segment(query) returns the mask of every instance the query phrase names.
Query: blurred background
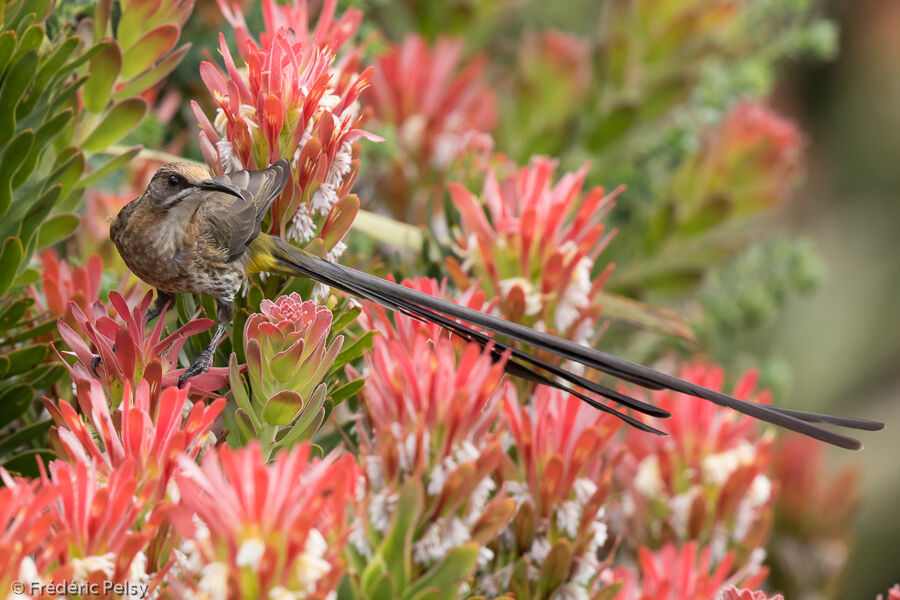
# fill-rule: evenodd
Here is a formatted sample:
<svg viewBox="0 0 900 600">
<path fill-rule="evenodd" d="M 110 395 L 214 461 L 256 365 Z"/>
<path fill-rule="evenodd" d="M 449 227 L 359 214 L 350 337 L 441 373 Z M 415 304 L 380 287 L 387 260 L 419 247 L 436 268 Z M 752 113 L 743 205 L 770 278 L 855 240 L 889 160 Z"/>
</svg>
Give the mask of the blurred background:
<svg viewBox="0 0 900 600">
<path fill-rule="evenodd" d="M 782 353 L 793 371 L 792 404 L 864 415 L 888 422 L 886 432 L 866 437 L 866 449 L 861 454 L 831 453 L 834 463 L 856 462 L 862 469 L 862 504 L 856 522 L 857 539 L 851 553 L 845 598 L 872 598 L 900 578 L 900 558 L 896 551 L 900 522 L 897 509 L 900 487 L 897 440 L 900 423 L 900 256 L 897 243 L 900 232 L 900 66 L 900 3 L 893 0 L 839 0 L 823 3 L 823 9 L 840 27 L 840 51 L 834 61 L 786 65 L 781 74 L 779 99 L 787 112 L 799 120 L 809 140 L 807 149 L 808 173 L 789 211 L 790 229 L 813 238 L 828 272 L 814 293 L 792 301 L 777 321 L 777 334 L 768 341 L 773 351 Z"/>
</svg>

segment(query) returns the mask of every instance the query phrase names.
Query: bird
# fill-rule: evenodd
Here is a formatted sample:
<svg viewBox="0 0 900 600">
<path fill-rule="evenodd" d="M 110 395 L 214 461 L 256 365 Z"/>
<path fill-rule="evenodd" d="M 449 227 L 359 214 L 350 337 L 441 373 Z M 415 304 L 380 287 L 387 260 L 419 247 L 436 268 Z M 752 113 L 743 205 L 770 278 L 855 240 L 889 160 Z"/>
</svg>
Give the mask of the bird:
<svg viewBox="0 0 900 600">
<path fill-rule="evenodd" d="M 672 416 L 669 412 L 538 357 L 516 344 L 522 344 L 647 389 L 666 389 L 696 397 L 845 449 L 860 450 L 863 445 L 856 439 L 821 426 L 823 424 L 871 432 L 885 427 L 877 421 L 800 411 L 742 400 L 605 352 L 439 298 L 317 256 L 285 240 L 262 231 L 262 220 L 291 178 L 291 164 L 284 158 L 265 169 L 236 171 L 212 177 L 202 166 L 187 161 L 164 164 L 152 177 L 144 192 L 121 209 L 110 225 L 110 236 L 126 265 L 138 277 L 157 290 L 156 300 L 145 316 L 148 322 L 156 318 L 178 293 L 209 294 L 216 302 L 216 327 L 209 344 L 179 377 L 179 388 L 192 377 L 207 371 L 213 362 L 214 352 L 234 318 L 234 299 L 252 273 L 270 273 L 309 278 L 334 289 L 425 322 L 431 322 L 490 353 L 495 360 L 504 360 L 507 374 L 571 393 L 586 403 L 648 433 L 665 436 L 665 432 L 619 407 L 660 419 Z"/>
</svg>

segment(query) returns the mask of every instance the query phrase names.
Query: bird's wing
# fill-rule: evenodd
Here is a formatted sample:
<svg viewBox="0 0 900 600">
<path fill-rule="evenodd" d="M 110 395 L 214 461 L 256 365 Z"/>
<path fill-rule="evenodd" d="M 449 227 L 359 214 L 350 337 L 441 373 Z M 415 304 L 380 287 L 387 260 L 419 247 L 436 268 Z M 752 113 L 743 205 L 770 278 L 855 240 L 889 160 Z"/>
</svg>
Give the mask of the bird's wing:
<svg viewBox="0 0 900 600">
<path fill-rule="evenodd" d="M 242 199 L 220 192 L 214 192 L 217 201 L 212 210 L 205 211 L 209 224 L 208 230 L 219 247 L 227 249 L 227 261 L 232 262 L 244 255 L 248 246 L 260 233 L 260 223 L 271 206 L 290 180 L 291 173 L 289 161 L 282 159 L 264 170 L 244 170 L 214 177 L 213 181 L 229 185 L 240 191 Z"/>
</svg>

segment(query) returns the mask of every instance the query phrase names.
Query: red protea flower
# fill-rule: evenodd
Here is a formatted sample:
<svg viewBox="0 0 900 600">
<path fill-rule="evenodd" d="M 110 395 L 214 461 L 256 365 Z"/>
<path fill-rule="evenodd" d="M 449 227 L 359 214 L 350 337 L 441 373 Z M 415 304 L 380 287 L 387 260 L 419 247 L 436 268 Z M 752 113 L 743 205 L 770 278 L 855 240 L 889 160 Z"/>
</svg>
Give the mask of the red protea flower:
<svg viewBox="0 0 900 600">
<path fill-rule="evenodd" d="M 62 318 L 71 324 L 75 323 L 69 303 L 75 303 L 83 311 L 99 297 L 103 265 L 101 257 L 96 254 L 91 255 L 83 266 L 70 266 L 66 260 L 60 260 L 53 249 L 49 248 L 40 253 L 41 269 L 41 284 L 42 294 L 32 287 L 31 294 L 35 299 L 41 312 L 47 312 L 51 316 Z"/>
<path fill-rule="evenodd" d="M 358 199 L 348 194 L 359 167 L 353 156 L 353 142 L 361 137 L 376 140 L 381 139 L 360 129 L 363 119 L 356 99 L 371 79 L 371 68 L 355 73 L 358 60 L 344 61 L 335 69 L 335 54 L 360 25 L 358 13 L 352 10 L 335 21 L 336 0 L 326 2 L 315 30 L 310 35 L 305 2 L 295 2 L 292 6 L 280 7 L 272 0 L 265 2 L 267 30 L 259 46 L 249 36 L 240 11 L 220 4 L 238 34 L 244 67 L 239 69 L 221 34 L 219 48 L 225 63 L 225 73 L 210 62 L 201 63 L 200 74 L 218 108 L 214 121 L 210 121 L 196 102 L 191 105 L 199 123 L 201 149 L 209 167 L 218 173 L 247 168 L 263 168 L 283 157 L 292 161 L 293 181 L 274 203 L 269 231 L 305 244 L 320 236 L 332 258 L 344 251 L 340 242 L 358 212 Z"/>
<path fill-rule="evenodd" d="M 777 442 L 773 456 L 772 478 L 777 482 L 779 492 L 775 507 L 775 527 L 768 546 L 773 583 L 789 598 L 813 591 L 824 596 L 838 592 L 845 569 L 852 554 L 853 538 L 852 522 L 861 502 L 859 483 L 860 472 L 858 466 L 847 467 L 829 477 L 824 448 L 802 436 L 787 436 Z"/>
<path fill-rule="evenodd" d="M 50 476 L 45 485 L 51 485 L 56 494 L 50 508 L 54 518 L 54 532 L 42 542 L 43 550 L 37 553 L 37 572 L 49 580 L 111 581 L 119 583 L 126 581 L 145 584 L 149 581 L 143 550 L 162 524 L 166 510 L 148 504 L 148 498 L 138 494 L 138 476 L 134 460 L 127 460 L 111 470 L 91 463 L 55 461 L 49 465 Z M 144 484 L 153 489 L 154 483 L 148 480 Z"/>
<path fill-rule="evenodd" d="M 358 553 L 369 557 L 392 532 L 393 523 L 412 518 L 415 532 L 407 551 L 413 564 L 413 579 L 444 560 L 457 548 L 474 542 L 480 565 L 494 557 L 486 545 L 512 516 L 513 502 L 498 495 L 492 474 L 504 460 L 501 440 L 496 431 L 502 395 L 512 392 L 508 384 L 501 385 L 506 357 L 496 360 L 488 350 L 450 338 L 446 332 L 398 314 L 392 321 L 382 310 L 365 303 L 363 324 L 383 333 L 374 338 L 374 348 L 365 356 L 367 380 L 362 392 L 364 415 L 363 426 L 359 428 L 362 461 L 365 467 L 367 492 L 361 499 L 359 511 L 366 519 L 355 528 L 351 542 Z M 424 279 L 403 282 L 411 288 L 439 294 L 447 289 L 434 280 Z M 410 503 L 421 497 L 419 509 Z M 396 556 L 383 556 L 383 560 L 396 560 Z"/>
<path fill-rule="evenodd" d="M 653 404 L 672 413 L 667 423 L 668 437 L 637 435 L 630 431 L 626 432 L 626 454 L 618 469 L 618 477 L 628 492 L 629 525 L 632 533 L 627 537 L 651 546 L 668 541 L 696 540 L 712 549 L 714 559 L 719 560 L 729 547 L 738 550 L 738 562 L 759 561 L 771 521 L 771 507 L 774 497 L 768 471 L 771 455 L 772 436 L 760 434 L 755 420 L 698 399 L 669 391 L 629 391 L 646 395 Z M 721 368 L 699 363 L 682 366 L 679 377 L 715 390 L 723 389 L 724 372 Z M 770 401 L 769 391 L 756 391 L 757 373 L 749 370 L 736 384 L 732 394 L 742 399 L 765 403 Z"/>
<path fill-rule="evenodd" d="M 179 352 L 189 336 L 210 328 L 214 322 L 209 319 L 194 319 L 166 337 L 162 338 L 165 313 L 161 314 L 149 334 L 145 330 L 144 317 L 153 297 L 152 291 L 146 294 L 139 304 L 130 303 L 118 292 L 110 292 L 109 305 L 95 300 L 85 312 L 75 303 L 70 304 L 75 324 L 74 328 L 62 320 L 58 322 L 60 335 L 77 359 L 76 363 L 68 367 L 74 381 L 91 381 L 95 366 L 109 402 L 116 407 L 122 397 L 125 381 L 134 389 L 143 378 L 151 383 L 151 403 L 156 402 L 159 392 L 162 388 L 176 385 L 182 370 L 176 368 Z M 207 373 L 191 379 L 191 391 L 206 396 L 225 385 L 228 369 L 212 367 Z M 108 316 L 111 308 L 116 319 Z M 95 362 L 95 354 L 101 358 Z"/>
<path fill-rule="evenodd" d="M 606 230 L 600 219 L 612 208 L 615 194 L 605 195 L 602 188 L 595 188 L 585 195 L 581 193 L 588 167 L 563 175 L 556 184 L 552 182 L 556 161 L 540 157 L 500 182 L 494 172 L 488 173 L 480 200 L 460 184 L 450 184 L 450 194 L 462 220 L 462 234 L 457 240 L 463 264 L 451 259 L 448 264 L 457 286 L 464 290 L 480 284 L 490 298 L 496 298 L 498 310 L 506 318 L 571 339 L 586 340 L 602 310 L 597 295 L 611 270 L 611 265 L 598 277 L 591 276 L 597 257 L 610 241 L 612 234 Z"/>
<path fill-rule="evenodd" d="M 527 569 L 513 587 L 524 586 L 537 591 L 548 581 L 554 581 L 558 597 L 592 597 L 611 583 L 600 576 L 603 569 L 597 552 L 607 544 L 607 502 L 611 484 L 611 468 L 615 461 L 612 438 L 621 426 L 618 420 L 588 407 L 576 398 L 558 390 L 541 386 L 530 397 L 530 406 L 523 406 L 513 394 L 504 398 L 504 424 L 512 439 L 513 465 L 503 471 L 503 490 L 517 502 L 516 517 L 501 537 L 499 555 L 508 563 L 479 575 L 478 583 L 486 593 L 495 594 L 511 585 L 509 570 L 520 571 L 514 564 L 526 562 L 537 569 Z"/>
<path fill-rule="evenodd" d="M 41 485 L 40 479 L 12 478 L 5 469 L 0 468 L 0 479 L 4 483 L 0 490 L 0 583 L 6 590 L 15 581 L 19 581 L 28 586 L 36 582 L 40 573 L 38 564 L 44 565 L 49 559 L 50 552 L 44 551 L 46 542 L 52 534 L 55 523 L 54 514 L 48 509 L 56 497 L 56 489 L 49 485 Z"/>
<path fill-rule="evenodd" d="M 375 120 L 394 129 L 401 155 L 398 159 L 417 166 L 422 171 L 445 170 L 463 149 L 471 136 L 489 132 L 494 127 L 497 118 L 496 99 L 484 76 L 484 59 L 478 58 L 462 63 L 463 41 L 440 36 L 431 49 L 422 36 L 410 34 L 400 43 L 394 45 L 377 58 L 371 87 L 364 92 L 364 101 L 373 107 Z"/>
<path fill-rule="evenodd" d="M 56 424 L 51 436 L 59 455 L 72 462 L 94 463 L 99 474 L 108 476 L 110 472 L 127 462 L 136 464 L 139 486 L 136 493 L 155 502 L 165 499 L 167 485 L 177 466 L 178 455 L 196 457 L 203 445 L 213 423 L 225 406 L 225 398 L 219 398 L 209 405 L 197 401 L 185 415 L 185 408 L 189 405 L 188 390 L 171 387 L 164 389 L 155 402 L 151 402 L 150 384 L 143 379 L 133 393 L 128 382 L 124 384 L 123 401 L 117 410 L 111 412 L 101 384 L 94 379 L 77 383 L 78 410 L 62 399 L 56 405 L 45 398 L 44 404 Z M 146 489 L 146 482 L 154 482 L 157 489 Z"/>
<path fill-rule="evenodd" d="M 332 456 L 310 461 L 311 444 L 300 444 L 290 451 L 281 453 L 269 465 L 265 462 L 259 445 L 254 443 L 235 451 L 226 446 L 205 455 L 200 464 L 185 458 L 181 459 L 182 471 L 175 477 L 182 500 L 172 516 L 176 530 L 188 540 L 179 578 L 181 585 L 194 592 L 203 591 L 215 598 L 226 593 L 244 598 L 297 597 L 323 599 L 335 589 L 343 571 L 342 551 L 348 527 L 348 505 L 353 500 L 359 471 L 352 455 Z"/>
<path fill-rule="evenodd" d="M 696 542 L 689 542 L 680 547 L 668 543 L 656 552 L 642 546 L 638 552 L 638 571 L 623 566 L 615 569 L 616 578 L 624 584 L 620 592 L 615 596 L 615 600 L 709 600 L 720 597 L 716 593 L 724 587 L 738 584 L 755 588 L 765 577 L 765 570 L 731 572 L 734 566 L 734 555 L 728 552 L 718 563 L 713 561 L 709 547 L 699 549 Z"/>
<path fill-rule="evenodd" d="M 887 600 L 900 600 L 900 583 L 892 587 L 888 592 Z M 876 600 L 884 600 L 884 595 L 879 594 Z"/>
<path fill-rule="evenodd" d="M 722 220 L 727 217 L 742 216 L 785 201 L 801 172 L 803 137 L 794 123 L 775 114 L 768 107 L 753 101 L 741 101 L 728 112 L 719 126 L 704 136 L 700 152 L 675 175 L 673 187 L 675 218 L 689 228 L 695 222 Z"/>
<path fill-rule="evenodd" d="M 721 590 L 715 600 L 784 600 L 784 596 L 778 594 L 771 596 L 760 590 L 739 589 L 732 585 L 731 587 Z"/>
</svg>

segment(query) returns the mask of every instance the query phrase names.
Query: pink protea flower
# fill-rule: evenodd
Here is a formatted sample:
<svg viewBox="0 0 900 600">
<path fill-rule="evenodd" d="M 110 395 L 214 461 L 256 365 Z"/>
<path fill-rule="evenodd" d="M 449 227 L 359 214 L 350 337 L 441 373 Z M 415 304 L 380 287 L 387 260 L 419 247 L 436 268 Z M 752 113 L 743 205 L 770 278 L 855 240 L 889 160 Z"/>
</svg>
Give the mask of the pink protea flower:
<svg viewBox="0 0 900 600">
<path fill-rule="evenodd" d="M 89 257 L 84 266 L 73 267 L 64 260 L 60 260 L 53 249 L 47 249 L 40 254 L 41 266 L 41 280 L 43 293 L 46 303 L 45 309 L 50 315 L 64 318 L 68 321 L 73 320 L 70 305 L 72 301 L 83 310 L 99 297 L 101 279 L 103 270 L 103 262 L 99 255 L 94 254 Z M 39 299 L 40 295 L 34 290 L 33 295 Z"/>
<path fill-rule="evenodd" d="M 577 172 L 564 174 L 556 184 L 551 183 L 556 162 L 546 158 L 536 158 L 527 166 L 499 182 L 494 172 L 488 173 L 480 200 L 460 184 L 450 184 L 450 194 L 462 220 L 462 234 L 457 240 L 463 263 L 450 258 L 448 265 L 458 287 L 464 290 L 480 284 L 489 297 L 498 300 L 497 308 L 506 318 L 571 339 L 586 340 L 601 311 L 598 294 L 611 269 L 611 265 L 597 278 L 591 277 L 595 262 L 612 237 L 600 220 L 612 208 L 614 195 L 605 195 L 602 188 L 595 188 L 583 196 L 581 191 L 587 171 L 587 165 Z"/>
<path fill-rule="evenodd" d="M 151 403 L 155 402 L 161 389 L 175 385 L 184 369 L 176 369 L 179 352 L 189 336 L 210 328 L 214 322 L 209 319 L 194 319 L 166 337 L 162 337 L 165 313 L 161 314 L 149 333 L 145 332 L 144 316 L 152 301 L 152 292 L 148 292 L 139 303 L 129 303 L 119 292 L 110 292 L 109 305 L 96 299 L 85 311 L 75 303 L 69 303 L 76 326 L 71 326 L 62 320 L 58 322 L 60 335 L 77 359 L 76 363 L 68 367 L 74 382 L 89 381 L 94 377 L 95 355 L 99 355 L 100 359 L 96 366 L 106 397 L 116 407 L 122 397 L 125 381 L 134 389 L 143 378 L 151 383 Z M 212 367 L 207 373 L 191 379 L 191 391 L 206 396 L 225 385 L 228 369 Z M 110 317 L 110 309 L 116 318 Z"/>
<path fill-rule="evenodd" d="M 900 600 L 900 583 L 892 587 L 888 592 L 887 600 Z M 884 596 L 880 594 L 877 596 L 877 600 L 884 600 Z"/>
<path fill-rule="evenodd" d="M 397 316 L 393 322 L 380 310 L 366 305 L 364 320 L 383 334 L 375 337 L 373 349 L 365 356 L 367 380 L 362 392 L 364 415 L 363 426 L 359 428 L 361 459 L 365 467 L 367 492 L 361 499 L 359 512 L 367 517 L 350 538 L 357 553 L 370 557 L 403 518 L 413 519 L 415 532 L 408 550 L 415 577 L 445 559 L 455 549 L 475 542 L 480 564 L 493 558 L 486 545 L 512 516 L 513 502 L 496 494 L 496 484 L 491 474 L 504 462 L 500 436 L 496 432 L 502 395 L 512 393 L 509 384 L 501 384 L 506 357 L 496 360 L 488 350 L 449 339 L 448 334 L 426 325 L 418 328 L 409 317 Z M 425 291 L 444 290 L 434 280 L 422 279 L 403 284 Z"/>
<path fill-rule="evenodd" d="M 699 153 L 676 174 L 673 183 L 675 218 L 689 227 L 694 221 L 743 216 L 777 204 L 786 200 L 802 169 L 803 137 L 794 123 L 775 114 L 766 106 L 750 100 L 739 102 L 727 113 L 719 126 L 704 137 Z"/>
<path fill-rule="evenodd" d="M 50 553 L 45 551 L 45 545 L 52 533 L 55 523 L 55 516 L 49 509 L 50 504 L 55 500 L 57 491 L 51 485 L 42 485 L 39 479 L 12 478 L 5 469 L 0 468 L 0 479 L 4 483 L 0 490 L 0 584 L 7 590 L 14 580 L 22 581 L 28 587 L 39 575 L 38 563 L 42 565 L 48 561 Z"/>
<path fill-rule="evenodd" d="M 778 486 L 779 493 L 775 506 L 775 525 L 768 547 L 773 582 L 790 598 L 814 591 L 824 596 L 839 593 L 842 577 L 852 553 L 853 541 L 852 521 L 861 503 L 858 466 L 846 467 L 829 478 L 825 460 L 825 449 L 818 444 L 801 436 L 790 435 L 779 440 L 773 453 L 772 475 Z"/>
<path fill-rule="evenodd" d="M 269 231 L 305 244 L 319 236 L 333 259 L 344 250 L 340 242 L 358 212 L 358 199 L 348 194 L 360 165 L 353 157 L 353 142 L 361 137 L 376 140 L 381 139 L 360 129 L 363 119 L 356 98 L 370 82 L 371 68 L 355 73 L 353 68 L 359 60 L 342 61 L 335 70 L 335 54 L 359 26 L 359 15 L 353 10 L 335 21 L 336 0 L 326 2 L 315 29 L 310 35 L 305 2 L 295 2 L 292 6 L 280 7 L 270 0 L 264 6 L 268 29 L 259 46 L 250 38 L 239 10 L 220 3 L 228 19 L 237 27 L 244 67 L 239 70 L 222 34 L 219 48 L 226 66 L 225 73 L 208 61 L 201 64 L 200 72 L 218 110 L 211 122 L 196 102 L 191 104 L 200 126 L 200 146 L 208 166 L 218 173 L 248 168 L 262 168 L 285 156 L 292 162 L 293 181 L 274 203 Z"/>
<path fill-rule="evenodd" d="M 738 584 L 752 588 L 759 585 L 765 577 L 765 571 L 761 570 L 751 573 L 744 570 L 734 571 L 734 555 L 728 552 L 719 562 L 713 562 L 709 547 L 700 549 L 695 542 L 689 542 L 680 547 L 669 544 L 654 552 L 644 546 L 638 550 L 638 571 L 625 566 L 614 569 L 616 578 L 624 584 L 614 600 L 709 600 L 720 597 L 716 595 L 720 589 Z"/>
<path fill-rule="evenodd" d="M 445 170 L 466 147 L 471 138 L 492 131 L 497 119 L 496 98 L 488 86 L 484 73 L 484 60 L 480 58 L 462 62 L 463 41 L 440 36 L 431 48 L 421 35 L 408 34 L 402 43 L 393 45 L 383 54 L 377 57 L 371 87 L 364 92 L 363 98 L 374 110 L 376 123 L 393 128 L 400 151 L 399 162 L 415 167 L 424 172 Z"/>
<path fill-rule="evenodd" d="M 94 463 L 55 461 L 49 465 L 50 476 L 45 485 L 52 484 L 56 494 L 50 508 L 55 520 L 54 532 L 43 542 L 44 552 L 38 552 L 36 562 L 37 572 L 46 579 L 59 580 L 103 581 L 147 583 L 149 579 L 143 550 L 162 524 L 166 511 L 160 507 L 147 504 L 148 498 L 138 495 L 138 476 L 134 460 L 127 460 L 111 470 L 104 468 L 98 469 Z M 147 481 L 146 485 L 152 488 L 154 483 Z"/>
<path fill-rule="evenodd" d="M 217 452 L 206 454 L 199 465 L 188 459 L 181 459 L 182 469 L 175 478 L 182 498 L 172 517 L 176 530 L 189 541 L 182 548 L 186 555 L 181 568 L 180 585 L 195 592 L 202 590 L 216 598 L 215 592 L 244 598 L 296 597 L 323 599 L 334 590 L 343 572 L 342 552 L 348 528 L 348 508 L 354 497 L 359 470 L 351 454 L 334 455 L 310 461 L 311 447 L 307 442 L 281 454 L 267 465 L 259 446 L 255 442 L 239 450 L 222 447 Z"/>
<path fill-rule="evenodd" d="M 738 589 L 737 587 L 733 586 L 720 591 L 715 600 L 784 600 L 784 596 L 778 594 L 770 596 L 763 591 L 759 590 Z"/>
<path fill-rule="evenodd" d="M 169 387 L 163 390 L 156 401 L 151 403 L 150 383 L 141 380 L 133 394 L 128 381 L 124 383 L 123 400 L 119 408 L 111 412 L 102 385 L 94 379 L 77 383 L 78 410 L 63 399 L 55 404 L 45 398 L 44 404 L 56 424 L 50 435 L 58 454 L 71 462 L 93 463 L 99 475 L 105 476 L 129 461 L 137 466 L 138 487 L 136 494 L 156 502 L 165 499 L 168 482 L 176 469 L 178 456 L 196 457 L 205 441 L 212 425 L 225 406 L 225 398 L 219 398 L 209 405 L 197 401 L 186 415 L 183 411 L 189 403 L 188 390 Z M 146 488 L 147 482 L 154 482 L 155 489 Z"/>
<path fill-rule="evenodd" d="M 774 500 L 773 485 L 768 475 L 773 437 L 760 433 L 755 420 L 698 399 L 669 391 L 629 390 L 634 393 L 644 394 L 654 405 L 673 413 L 666 425 L 670 437 L 639 435 L 626 431 L 626 453 L 616 475 L 628 492 L 630 538 L 651 546 L 662 542 L 696 540 L 712 549 L 714 559 L 719 560 L 730 547 L 738 550 L 738 563 L 759 562 L 771 522 L 771 507 Z M 723 389 L 724 371 L 720 368 L 701 363 L 682 366 L 679 377 L 715 390 Z M 769 391 L 756 391 L 757 371 L 747 371 L 730 393 L 738 398 L 765 403 L 770 401 Z"/>
<path fill-rule="evenodd" d="M 588 407 L 576 398 L 558 390 L 541 386 L 532 394 L 530 406 L 523 406 L 514 395 L 505 396 L 503 406 L 504 424 L 512 439 L 514 461 L 503 472 L 503 489 L 517 504 L 515 519 L 499 538 L 498 556 L 504 557 L 507 566 L 497 565 L 478 576 L 479 587 L 490 595 L 509 587 L 531 589 L 534 594 L 549 580 L 556 582 L 555 593 L 565 597 L 592 597 L 611 583 L 600 576 L 603 570 L 597 552 L 607 544 L 607 502 L 611 484 L 611 470 L 615 460 L 613 437 L 621 426 L 618 420 Z M 510 582 L 510 570 L 521 571 L 513 565 L 524 561 L 537 568 L 522 570 L 517 581 Z"/>
<path fill-rule="evenodd" d="M 337 335 L 329 342 L 333 314 L 327 307 L 316 305 L 312 300 L 303 301 L 298 293 L 279 296 L 274 302 L 267 299 L 262 301 L 259 313 L 252 314 L 245 323 L 243 340 L 251 391 L 248 397 L 233 360 L 231 383 L 240 411 L 262 444 L 267 459 L 280 447 L 286 447 L 311 437 L 322 423 L 325 413 L 326 387 L 323 381 L 342 348 L 343 336 Z M 295 429 L 290 435 L 277 435 L 285 426 Z"/>
</svg>

